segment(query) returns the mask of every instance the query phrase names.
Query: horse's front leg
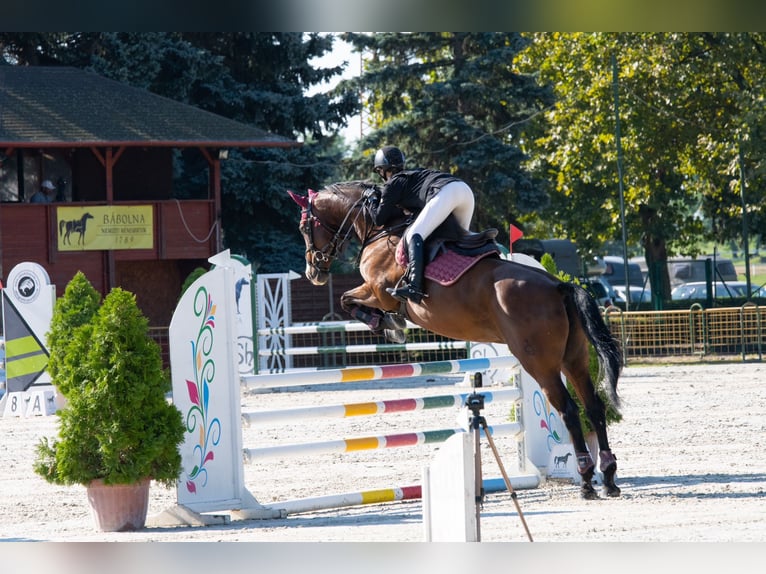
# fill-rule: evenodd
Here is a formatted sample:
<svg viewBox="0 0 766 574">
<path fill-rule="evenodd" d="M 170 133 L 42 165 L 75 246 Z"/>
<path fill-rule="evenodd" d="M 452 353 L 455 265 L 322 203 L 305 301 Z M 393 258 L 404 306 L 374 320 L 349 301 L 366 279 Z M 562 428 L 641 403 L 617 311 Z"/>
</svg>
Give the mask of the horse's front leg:
<svg viewBox="0 0 766 574">
<path fill-rule="evenodd" d="M 354 318 L 363 322 L 368 325 L 373 333 L 382 334 L 391 342 L 402 343 L 407 339 L 403 331 L 406 326 L 406 321 L 400 315 L 385 311 L 381 306 L 374 290 L 366 283 L 342 294 L 340 301 L 342 308 Z"/>
</svg>

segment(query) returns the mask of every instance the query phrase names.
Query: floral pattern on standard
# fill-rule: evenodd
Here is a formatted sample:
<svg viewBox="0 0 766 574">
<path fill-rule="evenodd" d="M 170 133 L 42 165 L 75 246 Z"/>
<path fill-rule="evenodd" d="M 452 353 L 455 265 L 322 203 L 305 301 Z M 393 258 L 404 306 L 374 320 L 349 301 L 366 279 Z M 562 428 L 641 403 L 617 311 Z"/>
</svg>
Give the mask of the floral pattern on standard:
<svg viewBox="0 0 766 574">
<path fill-rule="evenodd" d="M 200 318 L 200 323 L 196 338 L 190 340 L 194 370 L 192 379 L 186 379 L 188 395 L 191 405 L 186 414 L 186 430 L 189 435 L 197 431 L 197 444 L 193 447 L 194 467 L 186 473 L 186 488 L 191 493 L 196 493 L 198 489 L 207 485 L 208 475 L 207 464 L 214 459 L 214 447 L 218 445 L 221 438 L 221 423 L 218 417 L 212 418 L 209 411 L 210 387 L 215 377 L 215 360 L 209 356 L 213 348 L 216 308 L 211 295 L 204 286 L 199 288 L 194 297 L 194 315 Z"/>
<path fill-rule="evenodd" d="M 550 453 L 552 449 L 552 443 L 557 444 L 561 444 L 562 440 L 555 427 L 559 427 L 558 417 L 557 413 L 551 409 L 548 402 L 540 391 L 536 390 L 533 395 L 533 402 L 535 413 L 540 419 L 540 427 L 546 429 L 548 433 L 547 440 L 547 445 Z"/>
</svg>

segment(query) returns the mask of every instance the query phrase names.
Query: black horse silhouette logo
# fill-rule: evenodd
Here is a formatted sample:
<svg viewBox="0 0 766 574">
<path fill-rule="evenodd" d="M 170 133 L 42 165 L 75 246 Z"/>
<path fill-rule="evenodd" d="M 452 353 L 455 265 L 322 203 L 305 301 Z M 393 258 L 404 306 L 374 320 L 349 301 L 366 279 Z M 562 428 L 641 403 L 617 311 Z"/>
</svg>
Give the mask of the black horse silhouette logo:
<svg viewBox="0 0 766 574">
<path fill-rule="evenodd" d="M 62 244 L 67 245 L 65 244 L 71 245 L 71 234 L 78 233 L 79 235 L 77 243 L 79 245 L 84 243 L 87 221 L 89 219 L 93 219 L 94 217 L 91 213 L 87 212 L 79 219 L 69 220 L 61 220 L 59 224 L 59 228 L 60 235 L 63 235 Z"/>
<path fill-rule="evenodd" d="M 572 454 L 573 453 L 569 452 L 565 455 L 559 456 L 555 456 L 554 459 L 554 464 L 555 468 L 559 468 L 562 465 L 566 467 L 568 459 Z"/>
</svg>

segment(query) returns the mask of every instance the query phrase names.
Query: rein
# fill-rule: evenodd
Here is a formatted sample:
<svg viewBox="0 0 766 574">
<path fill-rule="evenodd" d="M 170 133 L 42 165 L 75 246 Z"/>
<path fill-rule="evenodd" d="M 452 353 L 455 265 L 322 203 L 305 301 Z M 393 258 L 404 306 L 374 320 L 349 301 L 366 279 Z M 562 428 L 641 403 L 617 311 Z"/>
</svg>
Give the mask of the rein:
<svg viewBox="0 0 766 574">
<path fill-rule="evenodd" d="M 369 212 L 362 196 L 356 200 L 346 213 L 340 225 L 337 229 L 325 223 L 313 213 L 313 197 L 309 197 L 307 208 L 303 208 L 300 226 L 302 232 L 307 238 L 307 252 L 314 254 L 309 265 L 319 272 L 329 272 L 329 267 L 343 249 L 355 228 L 360 216 Z M 353 265 L 359 266 L 364 248 L 379 240 L 396 234 L 400 229 L 405 229 L 411 222 L 411 218 L 394 225 L 375 231 L 374 227 L 367 227 L 363 238 L 360 235 L 361 247 Z M 313 226 L 321 226 L 333 234 L 332 239 L 320 250 L 315 246 L 313 238 Z M 356 214 L 352 218 L 352 213 L 356 210 Z M 348 227 L 344 230 L 348 223 Z"/>
<path fill-rule="evenodd" d="M 306 208 L 302 212 L 300 227 L 302 232 L 307 238 L 307 253 L 313 253 L 310 265 L 319 272 L 327 273 L 331 264 L 335 260 L 352 233 L 359 217 L 363 209 L 358 209 L 364 201 L 361 197 L 355 202 L 347 212 L 340 226 L 336 229 L 326 224 L 313 213 L 313 198 L 310 197 Z M 320 250 L 315 247 L 313 237 L 313 227 L 317 225 L 323 227 L 333 234 L 332 239 Z M 358 210 L 356 214 L 351 221 L 351 213 L 357 208 Z M 351 222 L 344 233 L 343 229 L 350 220 Z"/>
<path fill-rule="evenodd" d="M 367 246 L 375 242 L 380 239 L 393 235 L 397 235 L 397 232 L 401 229 L 406 229 L 412 221 L 411 217 L 399 223 L 382 229 L 373 235 L 366 237 L 362 243 L 362 251 Z"/>
</svg>

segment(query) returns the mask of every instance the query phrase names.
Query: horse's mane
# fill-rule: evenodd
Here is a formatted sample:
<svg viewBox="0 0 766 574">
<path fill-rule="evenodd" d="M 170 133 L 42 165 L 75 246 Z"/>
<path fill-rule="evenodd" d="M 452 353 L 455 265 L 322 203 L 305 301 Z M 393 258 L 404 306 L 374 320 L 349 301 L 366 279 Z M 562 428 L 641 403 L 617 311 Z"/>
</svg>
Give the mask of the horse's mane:
<svg viewBox="0 0 766 574">
<path fill-rule="evenodd" d="M 328 191 L 336 195 L 350 200 L 352 203 L 358 200 L 361 195 L 366 189 L 373 188 L 379 188 L 371 180 L 353 180 L 351 181 L 347 181 L 332 183 L 325 186 L 324 190 Z"/>
</svg>

